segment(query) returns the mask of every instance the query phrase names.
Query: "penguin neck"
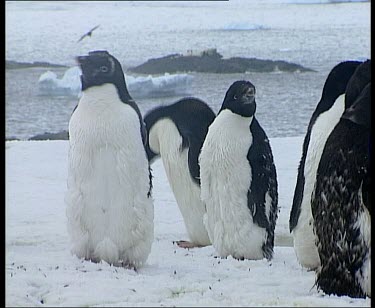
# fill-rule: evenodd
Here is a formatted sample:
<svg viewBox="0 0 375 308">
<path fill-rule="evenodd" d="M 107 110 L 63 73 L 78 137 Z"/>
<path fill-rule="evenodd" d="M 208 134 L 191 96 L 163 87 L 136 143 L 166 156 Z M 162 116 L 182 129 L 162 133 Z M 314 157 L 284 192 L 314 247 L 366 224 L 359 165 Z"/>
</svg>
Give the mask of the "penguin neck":
<svg viewBox="0 0 375 308">
<path fill-rule="evenodd" d="M 93 86 L 86 89 L 82 92 L 82 96 L 80 100 L 81 101 L 86 101 L 90 102 L 89 104 L 93 106 L 97 106 L 101 105 L 106 106 L 112 102 L 120 101 L 120 99 L 118 91 L 115 85 L 110 83 L 109 83 L 98 86 Z"/>
<path fill-rule="evenodd" d="M 343 104 L 344 106 L 345 99 L 345 95 L 343 92 L 343 94 L 336 96 L 329 97 L 321 100 L 316 109 L 313 116 L 315 119 L 320 115 L 330 109 L 334 108 L 335 105 L 339 104 L 339 105 Z"/>
<path fill-rule="evenodd" d="M 255 115 L 250 117 L 246 117 L 236 113 L 229 109 L 224 109 L 219 112 L 218 117 L 220 116 L 220 122 L 224 122 L 231 126 L 235 126 L 239 128 L 242 127 L 249 127 L 255 117 Z"/>
<path fill-rule="evenodd" d="M 134 101 L 132 99 L 126 90 L 125 91 L 121 90 L 115 85 L 111 83 L 107 83 L 99 86 L 94 86 L 87 88 L 82 92 L 83 96 L 83 97 L 90 98 L 90 100 L 98 102 L 102 102 L 104 103 L 111 99 L 117 98 L 121 100 L 122 102 L 126 103 L 130 101 Z"/>
<path fill-rule="evenodd" d="M 132 97 L 130 95 L 127 89 L 127 87 L 124 79 L 123 81 L 119 82 L 122 84 L 118 85 L 115 85 L 116 88 L 118 92 L 118 94 L 120 98 L 123 102 L 127 102 L 134 101 Z"/>
</svg>

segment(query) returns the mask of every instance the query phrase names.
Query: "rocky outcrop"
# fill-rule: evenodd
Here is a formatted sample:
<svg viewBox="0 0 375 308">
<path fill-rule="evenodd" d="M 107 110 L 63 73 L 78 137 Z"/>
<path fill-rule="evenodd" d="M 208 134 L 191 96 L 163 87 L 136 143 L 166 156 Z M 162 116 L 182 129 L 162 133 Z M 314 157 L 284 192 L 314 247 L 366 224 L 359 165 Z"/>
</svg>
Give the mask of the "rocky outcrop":
<svg viewBox="0 0 375 308">
<path fill-rule="evenodd" d="M 210 51 L 205 51 L 198 55 L 191 55 L 173 54 L 163 57 L 150 59 L 146 62 L 138 66 L 129 68 L 128 70 L 135 73 L 146 74 L 155 74 L 172 73 L 191 72 L 214 73 L 234 73 L 257 72 L 272 72 L 276 71 L 293 72 L 299 71 L 300 72 L 315 71 L 301 65 L 280 60 L 265 60 L 254 58 L 232 57 L 234 58 L 223 59 L 221 54 L 217 53 L 216 50 L 208 50 Z"/>
<path fill-rule="evenodd" d="M 57 133 L 52 133 L 44 132 L 46 133 L 36 135 L 28 139 L 29 140 L 68 140 L 69 138 L 68 131 L 64 130 Z"/>
<path fill-rule="evenodd" d="M 54 64 L 46 62 L 42 62 L 38 61 L 32 63 L 26 62 L 19 62 L 10 60 L 6 60 L 6 69 L 20 69 L 37 67 L 54 68 L 62 67 L 66 67 L 68 66 L 58 64 Z"/>
</svg>

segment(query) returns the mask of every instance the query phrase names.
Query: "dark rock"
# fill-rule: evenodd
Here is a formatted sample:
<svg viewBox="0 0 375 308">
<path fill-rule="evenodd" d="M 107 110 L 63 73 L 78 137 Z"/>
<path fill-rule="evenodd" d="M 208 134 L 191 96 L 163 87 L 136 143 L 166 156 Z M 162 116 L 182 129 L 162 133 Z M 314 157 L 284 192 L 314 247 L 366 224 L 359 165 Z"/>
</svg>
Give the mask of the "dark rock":
<svg viewBox="0 0 375 308">
<path fill-rule="evenodd" d="M 66 68 L 68 66 L 58 64 L 54 64 L 46 62 L 42 62 L 38 61 L 32 63 L 24 62 L 19 62 L 10 60 L 6 60 L 6 69 L 20 69 L 36 67 L 55 68 L 59 68 L 59 67 L 63 68 L 65 67 Z"/>
<path fill-rule="evenodd" d="M 11 136 L 10 137 L 6 137 L 5 140 L 6 141 L 18 141 L 21 139 Z"/>
<path fill-rule="evenodd" d="M 36 135 L 28 139 L 29 140 L 68 140 L 69 138 L 68 131 L 61 131 L 57 133 L 50 133 L 46 132 L 43 134 Z"/>
<path fill-rule="evenodd" d="M 277 71 L 294 72 L 298 71 L 302 72 L 313 71 L 312 69 L 301 66 L 301 65 L 280 60 L 265 60 L 253 58 L 249 58 L 235 57 L 227 59 L 223 59 L 222 56 L 214 49 L 212 50 L 203 51 L 200 55 L 189 55 L 173 54 L 163 57 L 150 59 L 146 62 L 138 66 L 129 68 L 129 71 L 142 74 L 159 74 L 168 73 L 191 72 L 216 73 L 234 73 L 257 72 L 270 72 Z"/>
</svg>

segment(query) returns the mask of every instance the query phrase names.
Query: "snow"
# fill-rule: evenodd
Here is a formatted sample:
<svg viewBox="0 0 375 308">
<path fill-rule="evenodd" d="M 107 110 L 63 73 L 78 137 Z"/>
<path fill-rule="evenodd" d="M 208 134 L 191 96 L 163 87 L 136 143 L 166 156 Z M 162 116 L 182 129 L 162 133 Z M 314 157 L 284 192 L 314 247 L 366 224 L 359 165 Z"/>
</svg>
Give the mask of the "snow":
<svg viewBox="0 0 375 308">
<path fill-rule="evenodd" d="M 186 74 L 166 74 L 159 76 L 138 76 L 136 77 L 125 74 L 125 77 L 128 89 L 135 98 L 154 97 L 173 96 L 189 94 L 190 89 L 192 82 L 193 76 Z M 63 96 L 61 95 L 79 97 L 81 93 L 81 82 L 80 78 L 81 72 L 79 66 L 73 66 L 66 70 L 61 79 L 58 78 L 57 74 L 51 71 L 48 71 L 40 75 L 38 82 L 39 91 L 40 95 L 59 96 Z"/>
<path fill-rule="evenodd" d="M 325 295 L 316 289 L 314 272 L 308 272 L 297 263 L 288 228 L 288 222 L 303 137 L 270 138 L 278 175 L 280 212 L 276 227 L 276 243 L 273 261 L 238 261 L 230 257 L 226 259 L 215 258 L 216 254 L 212 246 L 187 250 L 178 247 L 173 241 L 187 238 L 182 218 L 169 185 L 160 158 L 152 166 L 154 178 L 155 236 L 151 253 L 145 265 L 137 273 L 123 268 L 117 268 L 104 263 L 96 264 L 78 259 L 70 253 L 66 222 L 64 196 L 66 190 L 68 141 L 6 141 L 6 306 L 223 306 L 371 306 L 370 298 L 360 299 Z"/>
</svg>

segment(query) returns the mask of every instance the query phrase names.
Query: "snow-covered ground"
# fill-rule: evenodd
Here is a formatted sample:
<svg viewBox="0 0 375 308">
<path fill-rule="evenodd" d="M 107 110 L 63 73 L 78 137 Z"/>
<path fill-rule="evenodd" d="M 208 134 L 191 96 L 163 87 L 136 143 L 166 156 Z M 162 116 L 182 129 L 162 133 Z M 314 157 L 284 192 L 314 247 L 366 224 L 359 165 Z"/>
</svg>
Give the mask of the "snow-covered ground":
<svg viewBox="0 0 375 308">
<path fill-rule="evenodd" d="M 215 258 L 216 254 L 212 246 L 187 250 L 179 248 L 173 241 L 187 238 L 182 218 L 164 172 L 161 160 L 156 161 L 152 166 L 154 178 L 155 236 L 151 253 L 145 266 L 136 272 L 122 268 L 82 261 L 70 254 L 66 223 L 64 196 L 66 189 L 68 141 L 6 141 L 6 306 L 13 306 L 212 306 L 370 306 L 370 299 L 354 299 L 347 297 L 328 296 L 316 290 L 314 272 L 308 272 L 297 263 L 288 229 L 288 222 L 303 137 L 286 138 L 271 138 L 271 143 L 278 175 L 280 212 L 276 228 L 276 244 L 273 261 L 238 261 L 230 257 L 226 259 Z"/>
</svg>

